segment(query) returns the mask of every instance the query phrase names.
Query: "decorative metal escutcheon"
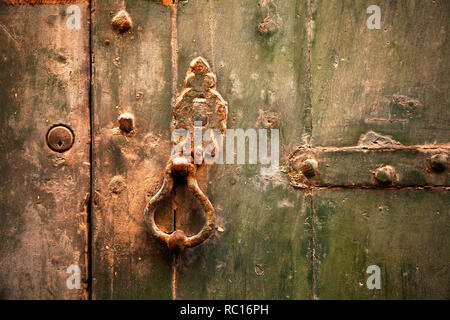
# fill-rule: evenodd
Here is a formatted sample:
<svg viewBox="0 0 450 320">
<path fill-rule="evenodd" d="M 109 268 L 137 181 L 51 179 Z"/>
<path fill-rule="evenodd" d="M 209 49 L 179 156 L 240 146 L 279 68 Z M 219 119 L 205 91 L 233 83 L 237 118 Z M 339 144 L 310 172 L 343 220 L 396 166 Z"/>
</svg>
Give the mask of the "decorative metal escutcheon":
<svg viewBox="0 0 450 320">
<path fill-rule="evenodd" d="M 194 147 L 191 143 L 187 144 L 185 139 L 180 139 L 174 142 L 172 154 L 166 166 L 162 185 L 158 192 L 151 198 L 144 211 L 144 219 L 153 234 L 163 242 L 167 244 L 170 249 L 180 251 L 187 247 L 194 247 L 200 244 L 210 237 L 214 231 L 215 217 L 215 210 L 208 198 L 199 187 L 196 176 L 197 167 L 202 165 L 207 148 L 204 143 Z M 217 131 L 222 139 L 225 134 L 228 109 L 227 103 L 216 90 L 216 78 L 207 61 L 202 57 L 197 57 L 191 62 L 186 75 L 182 92 L 177 98 L 173 109 L 172 132 L 182 129 L 189 133 L 189 138 L 197 134 L 199 129 L 202 135 L 208 129 Z M 186 180 L 188 188 L 199 202 L 206 216 L 206 223 L 200 232 L 192 236 L 186 236 L 183 230 L 176 230 L 170 234 L 162 231 L 156 224 L 154 218 L 155 209 L 165 199 L 171 195 L 176 181 L 175 176 Z M 222 152 L 218 149 L 217 136 L 212 135 L 211 140 L 214 146 L 209 155 L 214 152 Z"/>
</svg>

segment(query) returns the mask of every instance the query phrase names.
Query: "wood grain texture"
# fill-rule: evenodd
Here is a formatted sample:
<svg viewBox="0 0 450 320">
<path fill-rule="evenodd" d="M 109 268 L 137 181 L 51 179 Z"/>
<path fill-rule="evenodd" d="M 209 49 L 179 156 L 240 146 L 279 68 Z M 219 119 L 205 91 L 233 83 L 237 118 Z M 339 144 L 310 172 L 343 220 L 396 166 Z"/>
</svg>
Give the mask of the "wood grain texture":
<svg viewBox="0 0 450 320">
<path fill-rule="evenodd" d="M 309 201 L 303 194 L 290 192 L 283 186 L 268 185 L 263 187 L 256 177 L 246 177 L 243 172 L 237 176 L 231 177 L 225 173 L 213 179 L 223 185 L 228 184 L 226 190 L 216 190 L 209 195 L 214 204 L 217 214 L 217 230 L 214 236 L 202 245 L 191 250 L 186 249 L 179 258 L 177 269 L 177 298 L 182 299 L 310 299 L 310 264 L 308 260 L 309 232 L 308 224 L 309 210 Z"/>
<path fill-rule="evenodd" d="M 317 261 L 316 266 L 316 296 L 321 299 L 449 299 L 449 274 L 450 249 L 449 228 L 450 200 L 448 191 L 428 190 L 389 191 L 377 190 L 326 190 L 314 192 L 313 198 Z M 369 290 L 366 286 L 366 281 L 369 276 L 365 271 L 369 265 L 378 265 L 381 269 L 381 289 Z"/>
<path fill-rule="evenodd" d="M 171 92 L 172 84 L 170 49 L 171 32 L 170 25 L 170 8 L 151 1 L 126 1 L 126 7 L 115 1 L 94 1 L 92 44 L 94 54 L 93 69 L 93 84 L 94 152 L 93 156 L 94 176 L 93 186 L 95 195 L 92 210 L 93 254 L 93 299 L 171 299 L 171 288 L 172 258 L 167 249 L 149 235 L 143 220 L 143 211 L 146 203 L 160 187 L 166 163 L 170 155 Z M 127 10 L 133 21 L 133 29 L 121 35 L 115 32 L 110 23 L 113 16 L 120 10 Z M 172 204 L 168 203 L 156 216 L 160 227 L 167 232 L 173 231 Z M 126 111 L 135 116 L 135 129 L 129 134 L 122 132 L 118 127 L 117 117 Z"/>
<path fill-rule="evenodd" d="M 450 120 L 449 106 L 450 78 L 449 74 L 450 62 L 448 58 L 450 50 L 450 43 L 446 34 L 449 27 L 449 18 L 450 10 L 448 1 L 380 1 L 376 3 L 381 9 L 381 30 L 369 30 L 366 26 L 366 21 L 370 15 L 365 11 L 373 2 L 364 0 L 352 1 L 337 1 L 314 1 L 314 33 L 312 50 L 313 134 L 314 145 L 324 146 L 346 146 L 355 145 L 361 135 L 372 130 L 384 135 L 391 135 L 396 140 L 405 145 L 416 145 L 448 142 L 449 132 L 448 124 Z"/>
<path fill-rule="evenodd" d="M 0 243 L 0 299 L 87 299 L 87 212 L 90 174 L 89 153 L 90 134 L 89 129 L 89 51 L 88 12 L 86 4 L 79 4 L 81 11 L 81 30 L 69 30 L 66 26 L 66 6 L 62 5 L 33 7 L 29 6 L 8 7 L 2 3 L 0 7 L 0 102 L 0 118 L 1 124 L 0 145 L 2 156 L 0 160 Z M 51 152 L 46 143 L 46 135 L 51 126 L 60 123 L 70 126 L 75 134 L 75 143 L 71 149 L 63 153 Z M 81 268 L 81 289 L 68 290 L 66 280 L 70 275 L 65 272 L 73 263 Z"/>
<path fill-rule="evenodd" d="M 398 175 L 397 186 L 448 186 L 448 172 L 438 174 L 427 170 L 427 159 L 436 152 L 448 153 L 449 114 L 448 109 L 449 75 L 449 42 L 445 35 L 448 28 L 448 3 L 444 1 L 421 2 L 417 1 L 402 2 L 382 1 L 377 3 L 381 9 L 381 30 L 370 30 L 366 27 L 367 7 L 374 3 L 367 1 L 313 1 L 314 29 L 311 56 L 312 90 L 312 140 L 315 147 L 324 146 L 316 155 L 320 169 L 312 184 L 335 188 L 331 190 L 314 191 L 312 212 L 314 223 L 312 227 L 314 250 L 317 256 L 313 266 L 314 297 L 321 299 L 448 299 L 448 222 L 448 190 L 338 190 L 339 186 L 376 188 L 371 171 L 382 165 L 394 165 Z M 382 290 L 368 290 L 366 286 L 366 268 L 373 263 L 382 268 Z M 386 146 L 370 144 L 376 150 L 364 150 L 364 142 L 369 136 L 376 137 L 377 143 L 388 142 Z M 352 145 L 361 150 L 336 148 Z M 427 151 L 419 145 L 426 145 Z"/>
<path fill-rule="evenodd" d="M 308 201 L 302 193 L 296 193 L 288 188 L 279 171 L 266 177 L 260 173 L 260 165 L 218 165 L 202 169 L 201 186 L 216 208 L 217 230 L 214 237 L 199 247 L 184 252 L 179 259 L 177 269 L 177 297 L 182 299 L 310 299 L 310 263 L 308 259 L 309 233 L 307 219 L 310 214 Z M 179 79 L 183 78 L 187 66 L 192 58 L 199 55 L 204 56 L 210 63 L 217 76 L 217 88 L 229 105 L 228 128 L 271 128 L 280 130 L 280 154 L 286 152 L 294 142 L 302 141 L 306 131 L 304 119 L 307 101 L 306 42 L 304 22 L 307 10 L 304 3 L 277 1 L 190 1 L 186 3 L 180 3 L 178 13 Z M 182 202 L 186 192 L 180 191 L 177 205 L 176 222 L 178 227 L 191 233 L 198 232 L 203 220 L 199 218 L 200 209 L 188 201 Z M 260 32 L 258 28 L 266 17 L 280 26 L 271 34 Z"/>
</svg>

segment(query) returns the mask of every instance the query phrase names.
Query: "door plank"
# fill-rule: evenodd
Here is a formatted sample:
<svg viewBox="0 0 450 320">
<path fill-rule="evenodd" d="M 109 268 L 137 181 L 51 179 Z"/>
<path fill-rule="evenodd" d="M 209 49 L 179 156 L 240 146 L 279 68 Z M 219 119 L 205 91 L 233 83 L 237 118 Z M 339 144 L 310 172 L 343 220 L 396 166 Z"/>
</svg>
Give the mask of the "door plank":
<svg viewBox="0 0 450 320">
<path fill-rule="evenodd" d="M 102 0 L 93 2 L 92 46 L 94 54 L 93 71 L 93 112 L 94 124 L 93 179 L 94 199 L 92 211 L 93 229 L 93 299 L 170 299 L 171 292 L 172 259 L 166 248 L 162 247 L 148 232 L 143 219 L 143 211 L 147 201 L 154 195 L 161 185 L 165 166 L 170 154 L 171 100 L 172 96 L 170 8 L 152 1 L 127 1 L 123 3 Z M 111 22 L 116 13 L 124 9 L 128 12 L 133 22 L 133 29 L 121 34 L 113 29 Z M 167 204 L 157 215 L 157 222 L 166 232 L 171 232 L 173 227 L 171 204 Z M 123 113 L 132 113 L 135 118 L 135 129 L 129 133 L 121 131 L 117 119 Z"/>
<path fill-rule="evenodd" d="M 66 5 L 32 6 L 7 6 L 1 2 L 0 7 L 0 69 L 0 119 L 1 123 L 0 146 L 2 153 L 0 160 L 0 243 L 0 299 L 88 299 L 87 276 L 88 242 L 88 203 L 90 176 L 89 154 L 90 144 L 89 119 L 89 44 L 88 5 L 80 3 L 80 29 L 69 30 L 66 26 Z M 46 145 L 46 133 L 55 124 L 64 124 L 70 127 L 75 135 L 75 142 L 71 149 L 63 153 L 54 152 Z M 81 288 L 71 290 L 66 286 L 67 268 L 76 264 L 81 270 Z"/>
<path fill-rule="evenodd" d="M 308 197 L 289 189 L 279 171 L 266 176 L 260 173 L 261 165 L 218 165 L 200 169 L 200 185 L 216 209 L 216 231 L 214 236 L 201 246 L 185 250 L 178 259 L 177 270 L 177 299 L 307 299 L 311 297 L 310 288 L 309 230 L 307 221 L 310 214 Z M 301 141 L 308 132 L 307 123 L 304 119 L 308 96 L 307 91 L 306 38 L 305 21 L 307 17 L 306 3 L 281 1 L 201 1 L 180 2 L 178 9 L 178 38 L 179 54 L 178 65 L 180 85 L 190 61 L 200 55 L 207 59 L 217 76 L 217 89 L 229 104 L 228 128 L 280 129 L 280 155 L 287 153 L 294 143 Z M 181 201 L 191 196 L 180 187 L 176 216 L 176 226 L 190 234 L 198 232 L 204 221 L 200 218 L 201 210 L 189 201 Z M 267 33 L 259 32 L 258 26 L 272 30 L 270 26 L 262 24 L 265 18 L 279 24 L 279 29 Z"/>
</svg>

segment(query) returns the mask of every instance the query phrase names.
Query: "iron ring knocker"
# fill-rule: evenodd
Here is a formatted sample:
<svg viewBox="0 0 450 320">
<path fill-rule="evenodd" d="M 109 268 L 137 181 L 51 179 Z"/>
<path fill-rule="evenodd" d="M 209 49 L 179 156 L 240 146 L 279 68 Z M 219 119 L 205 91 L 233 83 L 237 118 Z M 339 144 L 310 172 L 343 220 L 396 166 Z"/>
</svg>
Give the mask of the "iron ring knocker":
<svg viewBox="0 0 450 320">
<path fill-rule="evenodd" d="M 166 167 L 162 186 L 156 194 L 151 198 L 144 211 L 144 220 L 151 232 L 171 249 L 180 251 L 187 247 L 194 247 L 202 243 L 213 234 L 215 221 L 215 210 L 208 198 L 199 187 L 196 176 L 198 162 L 194 162 L 192 155 L 186 157 L 180 153 L 170 159 Z M 193 136 L 195 120 L 199 118 L 204 119 L 202 130 L 211 129 L 218 129 L 222 135 L 225 134 L 227 113 L 228 114 L 227 104 L 216 90 L 216 78 L 206 60 L 201 57 L 197 57 L 190 64 L 184 83 L 183 91 L 177 99 L 173 109 L 172 129 L 185 129 Z M 171 195 L 175 182 L 174 176 L 186 179 L 187 187 L 199 202 L 206 216 L 206 223 L 200 232 L 192 236 L 188 236 L 181 230 L 176 230 L 170 234 L 163 231 L 156 225 L 154 218 L 155 210 L 159 203 Z M 203 159 L 203 148 L 200 146 L 201 158 Z M 216 141 L 213 136 L 212 141 Z"/>
<path fill-rule="evenodd" d="M 144 211 L 144 217 L 147 224 L 156 237 L 167 244 L 170 249 L 175 250 L 182 250 L 186 247 L 194 247 L 200 244 L 211 236 L 214 230 L 215 216 L 215 211 L 210 201 L 197 184 L 196 174 L 197 166 L 189 161 L 188 159 L 182 156 L 178 156 L 170 160 L 166 168 L 165 175 L 162 186 L 156 194 L 152 197 Z M 174 175 L 183 176 L 186 178 L 188 188 L 201 203 L 206 215 L 206 223 L 200 232 L 193 236 L 187 237 L 183 230 L 176 230 L 170 234 L 163 231 L 156 225 L 154 218 L 154 213 L 158 204 L 171 194 L 174 187 Z"/>
</svg>

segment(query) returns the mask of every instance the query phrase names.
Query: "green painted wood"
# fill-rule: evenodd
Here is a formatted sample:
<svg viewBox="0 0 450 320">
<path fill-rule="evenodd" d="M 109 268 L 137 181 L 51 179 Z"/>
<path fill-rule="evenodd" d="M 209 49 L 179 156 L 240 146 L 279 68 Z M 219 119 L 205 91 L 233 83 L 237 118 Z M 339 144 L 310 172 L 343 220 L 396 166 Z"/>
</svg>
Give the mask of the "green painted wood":
<svg viewBox="0 0 450 320">
<path fill-rule="evenodd" d="M 405 145 L 416 145 L 448 142 L 450 76 L 448 72 L 450 65 L 449 55 L 450 43 L 446 35 L 449 25 L 450 5 L 448 1 L 372 1 L 361 0 L 355 1 L 315 1 L 314 10 L 314 34 L 311 54 L 313 121 L 313 140 L 315 145 L 326 146 L 348 146 L 355 145 L 362 134 L 372 130 L 383 135 L 390 135 L 396 140 Z M 365 10 L 374 3 L 381 8 L 381 30 L 369 30 L 366 26 L 366 21 L 370 15 Z"/>
<path fill-rule="evenodd" d="M 152 1 L 127 1 L 123 4 L 116 1 L 94 1 L 92 22 L 93 74 L 93 85 L 94 152 L 93 156 L 94 176 L 93 186 L 95 194 L 92 210 L 92 224 L 93 236 L 92 255 L 93 299 L 171 299 L 172 258 L 166 249 L 150 236 L 143 222 L 143 212 L 146 202 L 160 187 L 166 162 L 170 154 L 170 136 L 172 76 L 170 54 L 170 8 Z M 125 8 L 133 20 L 133 29 L 120 35 L 111 27 L 111 20 L 116 13 Z M 127 111 L 135 116 L 135 130 L 129 134 L 123 133 L 118 127 L 118 116 Z M 157 220 L 161 227 L 168 232 L 172 231 L 173 222 L 169 203 L 161 212 Z"/>
<path fill-rule="evenodd" d="M 417 147 L 416 144 L 446 143 L 448 113 L 444 103 L 448 94 L 448 76 L 434 64 L 439 60 L 446 67 L 445 51 L 448 46 L 440 32 L 446 22 L 445 3 L 424 4 L 424 10 L 413 10 L 410 4 L 380 3 L 387 28 L 369 33 L 365 26 L 367 3 L 326 2 L 238 1 L 199 1 L 181 1 L 178 5 L 176 74 L 172 74 L 170 8 L 154 1 L 127 1 L 121 5 L 108 0 L 94 3 L 93 30 L 94 197 L 93 202 L 93 298 L 171 298 L 173 293 L 180 299 L 212 299 L 407 298 L 448 298 L 448 264 L 438 259 L 439 255 L 447 260 L 448 238 L 444 232 L 448 227 L 448 191 L 433 187 L 447 185 L 448 173 L 435 174 L 426 170 L 426 161 L 431 154 L 449 149 L 444 146 Z M 172 278 L 172 256 L 164 245 L 154 240 L 143 225 L 142 212 L 146 202 L 158 191 L 170 150 L 172 79 L 176 77 L 178 94 L 190 61 L 197 56 L 206 57 L 217 77 L 217 88 L 229 105 L 228 128 L 280 128 L 280 156 L 285 163 L 299 145 L 308 145 L 312 134 L 313 148 L 307 150 L 319 159 L 319 173 L 312 185 L 335 188 L 331 190 L 300 190 L 289 187 L 288 167 L 271 174 L 261 174 L 261 165 L 219 165 L 201 168 L 198 173 L 200 186 L 216 209 L 217 229 L 214 236 L 201 246 L 185 250 L 177 259 L 175 278 Z M 184 186 L 175 189 L 175 197 L 157 212 L 157 224 L 168 233 L 176 227 L 191 235 L 199 231 L 204 221 L 202 212 Z M 399 175 L 398 186 L 427 187 L 437 190 L 382 190 L 372 182 L 371 171 L 383 164 L 395 165 Z M 383 271 L 383 291 L 364 290 L 366 262 L 380 263 Z M 110 19 L 121 9 L 127 9 L 135 25 L 129 33 L 117 34 L 111 28 Z M 374 151 L 361 143 L 371 129 L 380 134 L 392 145 Z M 136 117 L 136 130 L 128 135 L 118 129 L 117 116 L 129 111 Z M 364 187 L 375 190 L 338 190 L 337 186 Z M 417 55 L 417 51 L 434 46 L 436 50 Z M 356 150 L 334 148 L 354 145 Z M 417 21 L 404 26 L 407 17 Z M 416 37 L 411 36 L 409 29 L 416 31 Z"/>
<path fill-rule="evenodd" d="M 224 2 L 199 0 L 179 4 L 178 15 L 178 53 L 179 89 L 190 61 L 198 55 L 204 56 L 210 63 L 218 79 L 218 90 L 229 104 L 228 128 L 275 128 L 280 130 L 280 155 L 287 151 L 291 144 L 297 144 L 308 133 L 304 119 L 308 100 L 308 80 L 306 60 L 307 52 L 307 40 L 304 22 L 307 18 L 307 8 L 305 3 L 280 3 L 280 1 L 240 1 L 236 0 Z M 281 26 L 272 34 L 265 34 L 258 31 L 258 26 L 267 17 Z"/>
<path fill-rule="evenodd" d="M 312 89 L 312 142 L 316 149 L 307 151 L 319 160 L 319 175 L 313 179 L 312 185 L 336 187 L 332 190 L 313 191 L 313 241 L 316 254 L 313 265 L 313 295 L 320 299 L 448 299 L 448 190 L 336 190 L 338 186 L 377 188 L 371 172 L 381 165 L 394 165 L 398 175 L 397 186 L 444 186 L 448 184 L 448 172 L 438 174 L 427 170 L 427 160 L 433 153 L 448 152 L 448 147 L 426 149 L 415 145 L 448 144 L 448 64 L 449 43 L 444 35 L 448 25 L 448 3 L 443 1 L 427 2 L 395 2 L 383 1 L 375 3 L 381 7 L 381 30 L 368 30 L 366 8 L 374 3 L 367 1 L 316 1 L 313 7 L 314 31 L 311 55 Z M 382 290 L 368 290 L 366 268 L 373 263 L 379 265 L 382 271 Z M 371 130 L 377 133 L 379 145 L 367 140 Z M 337 149 L 344 146 L 349 149 Z"/>
<path fill-rule="evenodd" d="M 177 299 L 307 299 L 311 298 L 309 235 L 307 220 L 310 214 L 308 197 L 289 189 L 279 171 L 269 175 L 261 175 L 260 165 L 217 165 L 203 170 L 202 186 L 216 209 L 217 227 L 214 237 L 198 248 L 188 249 L 179 257 L 177 268 Z M 273 1 L 191 1 L 178 5 L 178 43 L 179 47 L 178 74 L 180 85 L 190 60 L 199 55 L 205 57 L 210 63 L 217 76 L 217 88 L 229 105 L 228 128 L 272 128 L 280 130 L 280 154 L 286 153 L 293 144 L 303 140 L 308 132 L 307 123 L 304 119 L 307 102 L 306 30 L 304 22 L 307 16 L 306 3 Z M 183 208 L 177 205 L 176 226 L 193 234 L 199 230 L 202 220 L 197 217 L 200 210 L 183 201 Z M 281 26 L 272 34 L 258 32 L 258 25 L 267 17 Z"/>
<path fill-rule="evenodd" d="M 90 168 L 89 163 L 89 53 L 88 10 L 86 4 L 79 4 L 81 15 L 81 29 L 69 30 L 66 26 L 66 5 L 38 6 L 5 6 L 2 1 L 0 5 L 0 102 L 0 147 L 1 151 L 0 170 L 0 291 L 0 299 L 87 299 L 87 247 L 87 224 Z M 56 123 L 69 125 L 75 134 L 75 143 L 71 149 L 63 153 L 51 152 L 46 143 L 46 132 Z M 70 265 L 78 265 L 81 270 L 81 288 L 69 290 L 65 282 L 70 275 L 65 272 Z"/>
<path fill-rule="evenodd" d="M 177 299 L 309 299 L 311 290 L 311 265 L 309 257 L 310 233 L 308 223 L 310 199 L 302 194 L 290 191 L 284 186 L 276 186 L 271 183 L 266 185 L 256 176 L 247 177 L 244 169 L 234 174 L 225 169 L 212 178 L 220 185 L 227 185 L 226 189 L 218 187 L 213 191 L 209 191 L 210 198 L 216 209 L 217 219 L 217 229 L 214 236 L 201 246 L 185 250 L 178 259 L 177 272 Z"/>
<path fill-rule="evenodd" d="M 450 225 L 449 215 L 450 201 L 448 190 L 340 190 L 314 191 L 313 198 L 313 214 L 316 258 L 314 278 L 315 284 L 315 295 L 321 299 L 449 299 L 450 285 L 449 268 L 450 238 L 448 232 Z M 368 290 L 366 283 L 369 276 L 365 271 L 369 265 L 378 265 L 381 269 L 381 289 Z"/>
</svg>

